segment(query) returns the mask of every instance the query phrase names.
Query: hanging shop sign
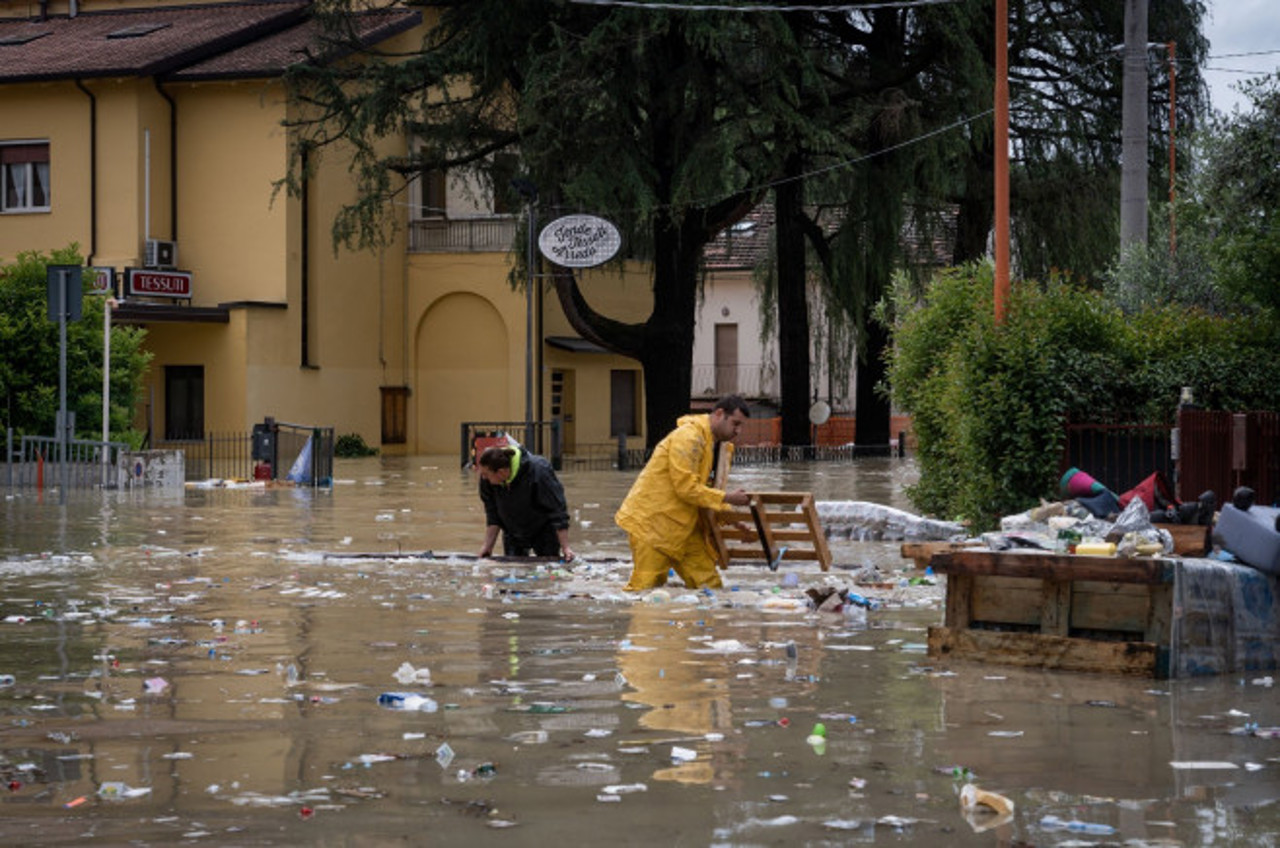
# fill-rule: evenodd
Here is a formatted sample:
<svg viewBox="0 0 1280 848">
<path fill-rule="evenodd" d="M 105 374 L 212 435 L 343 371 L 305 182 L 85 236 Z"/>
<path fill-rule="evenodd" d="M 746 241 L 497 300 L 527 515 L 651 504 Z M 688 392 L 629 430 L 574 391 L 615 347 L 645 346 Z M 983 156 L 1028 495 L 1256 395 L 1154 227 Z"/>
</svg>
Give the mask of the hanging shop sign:
<svg viewBox="0 0 1280 848">
<path fill-rule="evenodd" d="M 565 267 L 574 268 L 594 267 L 603 264 L 616 255 L 621 245 L 621 236 L 616 226 L 608 220 L 592 215 L 576 214 L 557 218 L 542 229 L 538 239 L 539 251 L 549 260 Z"/>
</svg>

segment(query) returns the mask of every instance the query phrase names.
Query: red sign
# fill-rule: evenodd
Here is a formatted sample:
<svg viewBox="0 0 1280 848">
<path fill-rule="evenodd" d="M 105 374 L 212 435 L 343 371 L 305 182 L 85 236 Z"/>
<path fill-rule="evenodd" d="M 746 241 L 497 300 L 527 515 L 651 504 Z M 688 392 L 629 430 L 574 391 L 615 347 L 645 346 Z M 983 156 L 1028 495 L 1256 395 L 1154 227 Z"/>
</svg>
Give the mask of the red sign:
<svg viewBox="0 0 1280 848">
<path fill-rule="evenodd" d="M 127 294 L 131 296 L 152 296 L 178 298 L 191 298 L 193 272 L 128 268 L 126 272 Z"/>
</svg>

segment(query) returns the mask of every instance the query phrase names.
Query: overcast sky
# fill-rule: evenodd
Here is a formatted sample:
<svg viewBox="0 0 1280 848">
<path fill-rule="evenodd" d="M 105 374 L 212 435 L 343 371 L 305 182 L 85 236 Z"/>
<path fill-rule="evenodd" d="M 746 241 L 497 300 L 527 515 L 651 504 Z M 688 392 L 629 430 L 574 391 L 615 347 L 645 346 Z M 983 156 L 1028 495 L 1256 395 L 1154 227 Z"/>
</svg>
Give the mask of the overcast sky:
<svg viewBox="0 0 1280 848">
<path fill-rule="evenodd" d="M 1232 89 L 1232 85 L 1258 74 L 1275 71 L 1280 67 L 1280 52 L 1254 56 L 1224 56 L 1228 54 L 1262 51 L 1280 51 L 1280 3 L 1275 0 L 1210 0 L 1204 32 L 1209 41 L 1209 59 L 1201 72 L 1210 89 L 1212 108 L 1229 113 L 1236 106 L 1243 107 L 1247 101 Z M 1237 73 L 1241 69 L 1252 73 Z"/>
</svg>

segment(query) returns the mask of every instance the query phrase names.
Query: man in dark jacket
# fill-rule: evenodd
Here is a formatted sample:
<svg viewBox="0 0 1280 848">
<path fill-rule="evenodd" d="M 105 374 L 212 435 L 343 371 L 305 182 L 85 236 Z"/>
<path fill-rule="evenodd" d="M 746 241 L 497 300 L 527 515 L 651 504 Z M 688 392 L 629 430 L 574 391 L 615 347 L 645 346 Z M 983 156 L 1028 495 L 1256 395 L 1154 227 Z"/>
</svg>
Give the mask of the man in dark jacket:
<svg viewBox="0 0 1280 848">
<path fill-rule="evenodd" d="M 491 556 L 499 531 L 503 534 L 504 553 L 509 556 L 527 556 L 531 551 L 538 556 L 560 556 L 565 563 L 575 558 L 568 542 L 569 520 L 563 488 L 549 462 L 519 446 L 494 447 L 486 448 L 476 464 L 481 478 L 479 489 L 486 516 L 485 540 L 479 556 Z"/>
</svg>

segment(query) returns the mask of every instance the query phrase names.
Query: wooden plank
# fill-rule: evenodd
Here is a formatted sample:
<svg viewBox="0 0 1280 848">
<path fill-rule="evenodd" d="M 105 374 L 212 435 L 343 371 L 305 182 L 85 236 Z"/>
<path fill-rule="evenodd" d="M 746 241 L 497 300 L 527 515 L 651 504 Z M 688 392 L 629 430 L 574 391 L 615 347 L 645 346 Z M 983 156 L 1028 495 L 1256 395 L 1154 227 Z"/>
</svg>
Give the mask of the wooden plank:
<svg viewBox="0 0 1280 848">
<path fill-rule="evenodd" d="M 1071 582 L 1066 581 L 1042 580 L 1042 596 L 1040 622 L 1040 633 L 1057 636 L 1068 636 L 1073 623 L 1072 614 L 1073 595 Z"/>
<path fill-rule="evenodd" d="M 1042 621 L 1042 591 L 1043 581 L 1033 579 L 980 577 L 973 578 L 970 607 L 970 621 L 1027 625 L 1040 625 Z"/>
<path fill-rule="evenodd" d="M 826 572 L 830 570 L 832 559 L 825 535 L 819 521 L 812 495 L 808 493 L 803 504 L 803 509 L 807 526 L 813 541 L 814 550 L 822 571 Z"/>
<path fill-rule="evenodd" d="M 904 542 L 900 547 L 900 556 L 904 559 L 912 560 L 917 568 L 923 570 L 928 566 L 932 557 L 938 553 L 960 550 L 983 545 L 981 541 L 974 540 L 960 542 L 942 541 L 918 542 Z"/>
<path fill-rule="evenodd" d="M 1173 587 L 1169 583 L 1151 587 L 1150 603 L 1148 611 L 1149 615 L 1144 632 L 1144 640 L 1158 644 L 1167 646 L 1172 644 L 1171 635 L 1171 626 L 1173 615 Z"/>
<path fill-rule="evenodd" d="M 947 578 L 947 586 L 944 619 L 948 627 L 959 629 L 967 628 L 971 621 L 972 598 L 974 578 L 965 574 L 949 574 Z"/>
<path fill-rule="evenodd" d="M 699 510 L 704 533 L 716 556 L 718 568 L 727 568 L 729 563 L 729 555 L 725 547 L 720 518 L 723 513 L 703 507 Z M 713 487 L 720 490 L 725 490 L 732 459 L 727 443 L 721 442 L 716 444 L 717 456 L 715 463 L 715 472 L 712 482 Z"/>
<path fill-rule="evenodd" d="M 968 550 L 938 553 L 930 563 L 937 573 L 1039 578 L 1058 581 L 1091 580 L 1114 582 L 1152 584 L 1171 583 L 1173 576 L 1173 562 L 1165 559 L 1080 556 L 1065 554 L 1039 554 Z"/>
<path fill-rule="evenodd" d="M 928 655 L 938 659 L 964 659 L 1026 667 L 1153 677 L 1160 673 L 1161 646 L 1145 642 L 1103 642 L 1038 633 L 1011 633 L 934 626 L 928 630 Z"/>
<path fill-rule="evenodd" d="M 1073 628 L 1124 631 L 1140 634 L 1145 633 L 1150 615 L 1151 593 L 1152 586 L 1084 581 L 1076 581 L 1070 623 Z"/>
</svg>

